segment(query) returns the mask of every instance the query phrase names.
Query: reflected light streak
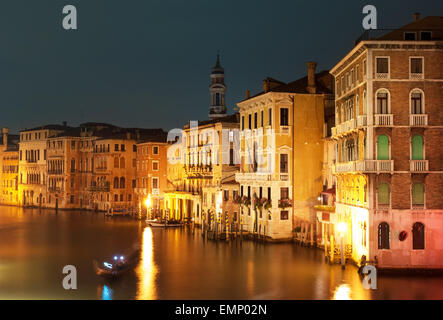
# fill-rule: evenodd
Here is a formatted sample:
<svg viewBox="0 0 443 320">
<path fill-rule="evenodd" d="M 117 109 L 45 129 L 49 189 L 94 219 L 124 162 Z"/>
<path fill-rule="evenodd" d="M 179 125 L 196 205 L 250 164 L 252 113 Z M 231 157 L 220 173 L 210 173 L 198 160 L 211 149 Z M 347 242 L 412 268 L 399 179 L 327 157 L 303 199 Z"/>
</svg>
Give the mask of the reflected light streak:
<svg viewBox="0 0 443 320">
<path fill-rule="evenodd" d="M 137 272 L 139 276 L 139 286 L 137 294 L 137 299 L 142 300 L 152 300 L 156 298 L 155 287 L 154 281 L 157 272 L 156 267 L 154 264 L 153 255 L 153 237 L 151 228 L 147 227 L 143 230 L 142 251 L 142 260 Z"/>
<path fill-rule="evenodd" d="M 112 300 L 113 290 L 111 289 L 106 285 L 104 285 L 102 291 L 102 300 Z"/>
<path fill-rule="evenodd" d="M 336 289 L 334 293 L 333 300 L 352 300 L 350 296 L 351 290 L 348 284 L 343 284 L 336 288 Z"/>
</svg>

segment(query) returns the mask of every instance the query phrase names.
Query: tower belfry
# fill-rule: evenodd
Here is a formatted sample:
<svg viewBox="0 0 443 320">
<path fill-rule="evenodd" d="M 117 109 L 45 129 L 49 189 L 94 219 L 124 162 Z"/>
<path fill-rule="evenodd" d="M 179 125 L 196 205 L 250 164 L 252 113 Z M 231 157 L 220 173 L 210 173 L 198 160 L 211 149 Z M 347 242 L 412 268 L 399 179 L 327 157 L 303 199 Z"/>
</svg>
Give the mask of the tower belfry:
<svg viewBox="0 0 443 320">
<path fill-rule="evenodd" d="M 225 75 L 224 70 L 220 63 L 220 56 L 218 53 L 217 56 L 216 65 L 212 69 L 211 74 L 210 95 L 210 106 L 209 115 L 210 119 L 213 119 L 221 117 L 226 116 L 226 107 L 225 100 L 226 90 L 226 86 L 224 82 Z"/>
</svg>

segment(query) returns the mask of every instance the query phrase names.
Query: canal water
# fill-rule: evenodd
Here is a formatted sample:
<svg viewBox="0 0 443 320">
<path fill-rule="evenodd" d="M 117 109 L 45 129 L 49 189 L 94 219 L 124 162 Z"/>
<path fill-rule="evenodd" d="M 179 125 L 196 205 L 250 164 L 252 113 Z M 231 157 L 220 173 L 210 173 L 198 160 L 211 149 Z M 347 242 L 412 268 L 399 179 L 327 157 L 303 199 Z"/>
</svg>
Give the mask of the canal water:
<svg viewBox="0 0 443 320">
<path fill-rule="evenodd" d="M 293 244 L 265 244 L 246 241 L 218 242 L 203 239 L 198 228 L 194 234 L 189 229 L 153 229 L 145 227 L 144 223 L 127 218 L 105 218 L 102 213 L 54 211 L 11 207 L 0 207 L 0 299 L 443 299 L 443 277 L 378 276 L 377 290 L 364 289 L 355 267 L 348 265 L 344 271 L 337 265 L 325 264 L 322 251 L 297 246 Z M 101 262 L 123 252 L 138 240 L 142 245 L 142 255 L 140 263 L 133 271 L 114 281 L 107 281 L 95 275 L 92 262 L 95 258 Z M 77 270 L 77 290 L 65 290 L 61 284 L 64 276 L 62 272 L 64 265 L 74 265 Z"/>
</svg>

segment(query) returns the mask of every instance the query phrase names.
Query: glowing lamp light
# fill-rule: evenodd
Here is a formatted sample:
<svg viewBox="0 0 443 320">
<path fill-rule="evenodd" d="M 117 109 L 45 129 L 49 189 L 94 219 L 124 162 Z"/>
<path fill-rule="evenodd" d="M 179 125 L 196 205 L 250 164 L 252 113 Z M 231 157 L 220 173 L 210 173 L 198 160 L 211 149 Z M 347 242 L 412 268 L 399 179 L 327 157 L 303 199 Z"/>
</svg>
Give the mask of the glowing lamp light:
<svg viewBox="0 0 443 320">
<path fill-rule="evenodd" d="M 338 232 L 343 234 L 346 230 L 347 228 L 346 223 L 342 222 L 341 222 L 337 224 L 337 230 Z"/>
<path fill-rule="evenodd" d="M 114 260 L 117 260 L 119 258 L 116 256 L 114 256 Z"/>
<path fill-rule="evenodd" d="M 110 269 L 112 269 L 112 264 L 105 262 L 104 261 L 104 266 Z"/>
<path fill-rule="evenodd" d="M 146 208 L 147 207 L 149 208 L 151 205 L 151 196 L 150 193 L 145 201 Z"/>
<path fill-rule="evenodd" d="M 123 260 L 125 258 L 122 256 L 120 256 L 120 260 Z"/>
</svg>

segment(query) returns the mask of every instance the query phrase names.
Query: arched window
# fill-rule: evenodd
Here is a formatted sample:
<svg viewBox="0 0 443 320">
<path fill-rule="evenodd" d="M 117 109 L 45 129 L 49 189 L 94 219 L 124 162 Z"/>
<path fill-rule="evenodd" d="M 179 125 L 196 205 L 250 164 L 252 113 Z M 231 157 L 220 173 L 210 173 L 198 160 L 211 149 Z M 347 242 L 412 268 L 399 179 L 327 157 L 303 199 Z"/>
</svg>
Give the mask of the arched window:
<svg viewBox="0 0 443 320">
<path fill-rule="evenodd" d="M 389 113 L 388 98 L 389 96 L 387 91 L 385 90 L 380 90 L 377 94 L 377 114 L 387 114 Z"/>
<path fill-rule="evenodd" d="M 120 188 L 125 188 L 125 179 L 126 178 L 122 177 L 120 179 Z"/>
<path fill-rule="evenodd" d="M 216 93 L 215 96 L 215 104 L 216 106 L 220 106 L 220 101 L 221 103 L 220 98 L 220 93 Z"/>
<path fill-rule="evenodd" d="M 424 159 L 423 152 L 423 137 L 420 135 L 414 135 L 411 140 L 411 156 L 412 160 L 422 160 Z"/>
<path fill-rule="evenodd" d="M 411 102 L 410 100 L 411 106 L 411 114 L 422 114 L 424 113 L 423 106 L 423 96 L 421 91 L 417 89 L 415 89 L 411 91 L 411 98 L 410 96 Z"/>
<path fill-rule="evenodd" d="M 125 158 L 123 157 L 121 158 L 120 159 L 120 168 L 125 168 Z"/>
<path fill-rule="evenodd" d="M 413 249 L 416 250 L 421 250 L 425 249 L 425 228 L 423 224 L 419 222 L 415 222 L 412 229 L 413 239 Z"/>
<path fill-rule="evenodd" d="M 390 249 L 390 231 L 389 224 L 385 222 L 383 222 L 378 225 L 378 249 Z"/>
<path fill-rule="evenodd" d="M 389 155 L 389 138 L 385 135 L 379 135 L 377 139 L 377 160 L 389 160 L 390 156 Z"/>
<path fill-rule="evenodd" d="M 114 159 L 114 168 L 119 168 L 119 159 L 120 158 L 116 157 Z"/>
<path fill-rule="evenodd" d="M 119 187 L 119 181 L 118 177 L 115 177 L 114 180 L 114 189 L 120 188 Z"/>
<path fill-rule="evenodd" d="M 424 185 L 421 183 L 414 183 L 412 186 L 412 204 L 416 206 L 423 206 L 424 204 Z"/>
<path fill-rule="evenodd" d="M 377 201 L 379 205 L 389 205 L 390 203 L 390 189 L 389 184 L 385 183 L 380 183 L 378 186 Z"/>
</svg>

